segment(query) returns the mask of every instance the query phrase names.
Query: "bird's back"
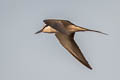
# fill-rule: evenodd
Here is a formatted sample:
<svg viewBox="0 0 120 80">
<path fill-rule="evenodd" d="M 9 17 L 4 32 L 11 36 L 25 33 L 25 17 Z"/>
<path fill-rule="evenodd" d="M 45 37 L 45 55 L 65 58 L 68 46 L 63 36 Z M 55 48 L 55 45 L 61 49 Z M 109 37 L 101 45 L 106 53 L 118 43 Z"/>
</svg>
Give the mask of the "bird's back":
<svg viewBox="0 0 120 80">
<path fill-rule="evenodd" d="M 44 23 L 50 25 L 52 24 L 61 22 L 64 26 L 65 27 L 67 27 L 69 25 L 73 25 L 73 23 L 71 23 L 71 22 L 67 20 L 55 19 L 47 19 L 43 20 Z"/>
</svg>

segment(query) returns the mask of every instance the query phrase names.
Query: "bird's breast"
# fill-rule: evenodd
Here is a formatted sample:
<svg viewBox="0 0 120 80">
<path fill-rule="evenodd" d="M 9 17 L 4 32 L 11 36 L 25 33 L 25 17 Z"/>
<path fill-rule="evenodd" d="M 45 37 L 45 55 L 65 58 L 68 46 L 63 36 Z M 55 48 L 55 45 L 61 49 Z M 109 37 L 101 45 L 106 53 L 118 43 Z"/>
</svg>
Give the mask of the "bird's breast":
<svg viewBox="0 0 120 80">
<path fill-rule="evenodd" d="M 50 26 L 48 26 L 44 28 L 42 32 L 51 33 L 56 33 L 57 31 Z"/>
</svg>

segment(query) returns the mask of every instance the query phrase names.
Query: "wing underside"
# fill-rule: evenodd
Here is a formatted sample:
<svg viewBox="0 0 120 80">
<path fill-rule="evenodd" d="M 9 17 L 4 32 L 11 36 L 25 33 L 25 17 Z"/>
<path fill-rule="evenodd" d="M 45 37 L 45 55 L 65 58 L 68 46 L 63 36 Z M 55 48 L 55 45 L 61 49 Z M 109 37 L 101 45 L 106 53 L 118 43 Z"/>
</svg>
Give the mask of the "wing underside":
<svg viewBox="0 0 120 80">
<path fill-rule="evenodd" d="M 83 55 L 81 51 L 78 46 L 74 40 L 74 34 L 73 32 L 70 36 L 62 34 L 63 33 L 56 33 L 55 35 L 64 48 L 68 50 L 74 57 L 84 65 L 90 69 L 92 69 L 92 68 L 87 61 Z"/>
</svg>

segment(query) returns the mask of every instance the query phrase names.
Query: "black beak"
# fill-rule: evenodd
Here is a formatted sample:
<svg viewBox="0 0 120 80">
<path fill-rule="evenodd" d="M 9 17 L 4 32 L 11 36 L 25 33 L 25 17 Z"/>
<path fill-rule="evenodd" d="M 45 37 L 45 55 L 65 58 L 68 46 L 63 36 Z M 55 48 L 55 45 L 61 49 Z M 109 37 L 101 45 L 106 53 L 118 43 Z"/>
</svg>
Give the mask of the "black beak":
<svg viewBox="0 0 120 80">
<path fill-rule="evenodd" d="M 40 30 L 35 33 L 36 34 L 41 33 L 43 31 L 41 30 Z"/>
<path fill-rule="evenodd" d="M 45 25 L 42 29 L 36 32 L 35 34 L 41 33 L 45 27 L 49 26 L 47 25 Z"/>
</svg>

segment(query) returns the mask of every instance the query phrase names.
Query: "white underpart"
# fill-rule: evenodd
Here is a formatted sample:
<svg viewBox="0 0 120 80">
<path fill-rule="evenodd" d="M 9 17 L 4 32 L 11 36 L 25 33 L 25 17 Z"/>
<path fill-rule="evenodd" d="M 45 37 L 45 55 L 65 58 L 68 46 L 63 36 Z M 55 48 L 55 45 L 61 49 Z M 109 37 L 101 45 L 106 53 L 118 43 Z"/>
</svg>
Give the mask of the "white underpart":
<svg viewBox="0 0 120 80">
<path fill-rule="evenodd" d="M 72 32 L 81 31 L 87 30 L 84 28 L 78 27 L 74 25 L 69 25 L 67 29 Z"/>
<path fill-rule="evenodd" d="M 49 26 L 48 26 L 44 28 L 42 32 L 52 33 L 56 33 L 57 31 L 51 27 Z"/>
<path fill-rule="evenodd" d="M 87 29 L 79 27 L 78 27 L 74 25 L 69 25 L 67 28 L 67 30 L 71 32 L 84 31 Z M 56 30 L 50 26 L 48 26 L 44 28 L 42 32 L 51 33 L 56 33 L 58 31 Z"/>
</svg>

